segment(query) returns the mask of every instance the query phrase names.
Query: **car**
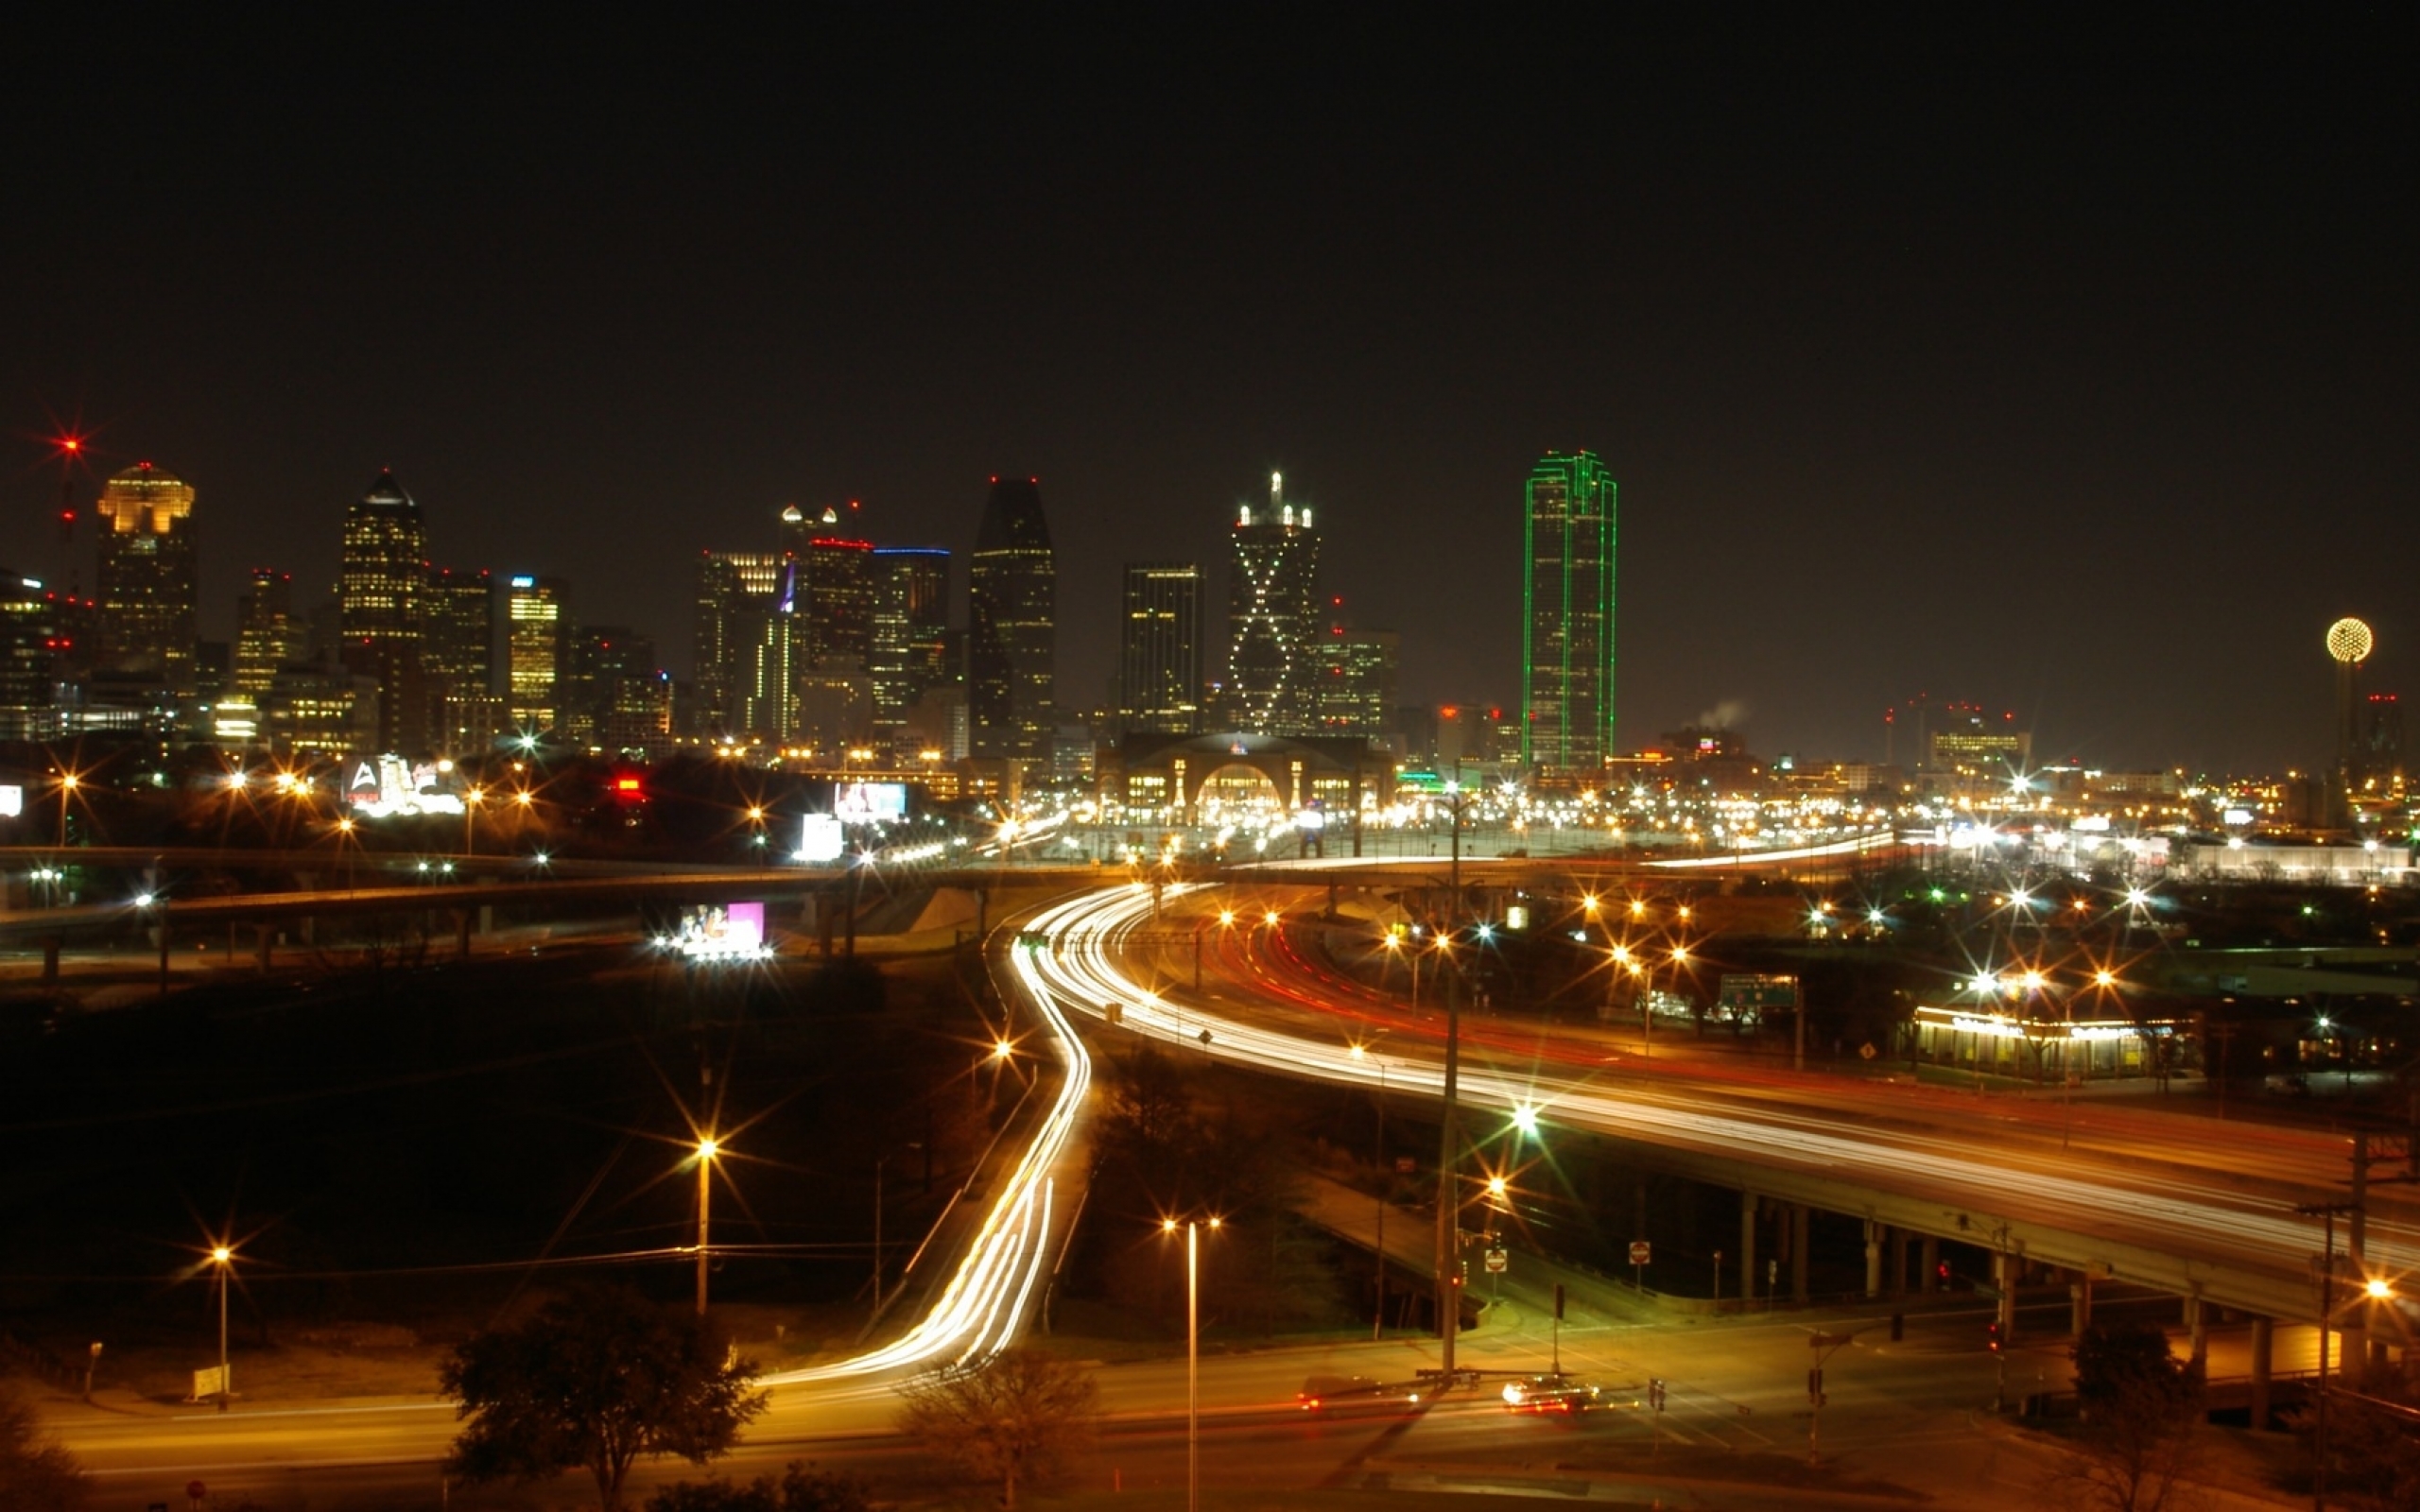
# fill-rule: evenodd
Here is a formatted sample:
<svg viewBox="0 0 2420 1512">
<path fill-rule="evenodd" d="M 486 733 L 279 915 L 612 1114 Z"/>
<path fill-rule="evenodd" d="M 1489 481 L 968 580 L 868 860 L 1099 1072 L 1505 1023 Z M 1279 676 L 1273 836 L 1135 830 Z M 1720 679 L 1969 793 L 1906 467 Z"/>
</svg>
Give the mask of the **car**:
<svg viewBox="0 0 2420 1512">
<path fill-rule="evenodd" d="M 1573 1376 L 1558 1374 L 1539 1374 L 1514 1378 L 1504 1384 L 1500 1393 L 1508 1410 L 1518 1413 L 1547 1413 L 1577 1414 L 1603 1405 L 1601 1388 Z"/>
</svg>

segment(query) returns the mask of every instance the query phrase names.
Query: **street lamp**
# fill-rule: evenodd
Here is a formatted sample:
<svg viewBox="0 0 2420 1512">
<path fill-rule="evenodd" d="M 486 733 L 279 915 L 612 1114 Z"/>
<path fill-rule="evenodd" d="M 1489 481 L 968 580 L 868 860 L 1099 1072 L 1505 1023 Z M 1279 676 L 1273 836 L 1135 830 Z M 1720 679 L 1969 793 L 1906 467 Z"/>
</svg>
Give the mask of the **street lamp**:
<svg viewBox="0 0 2420 1512">
<path fill-rule="evenodd" d="M 1187 1312 L 1187 1512 L 1199 1512 L 1198 1289 L 1198 1237 L 1201 1223 L 1188 1218 L 1182 1223 L 1186 1238 Z M 1180 1225 L 1177 1218 L 1163 1218 L 1162 1233 L 1173 1234 Z M 1222 1227 L 1222 1220 L 1213 1215 L 1205 1225 L 1215 1232 Z"/>
<path fill-rule="evenodd" d="M 696 1291 L 696 1314 L 701 1317 L 706 1314 L 708 1301 L 709 1228 L 710 1195 L 712 1166 L 720 1150 L 719 1142 L 710 1135 L 699 1138 L 696 1149 L 698 1174 Z"/>
<path fill-rule="evenodd" d="M 466 790 L 464 811 L 465 823 L 464 850 L 466 856 L 475 856 L 475 822 L 477 810 L 484 800 L 484 788 L 475 785 Z"/>
<path fill-rule="evenodd" d="M 229 1373 L 228 1325 L 228 1293 L 233 1252 L 231 1246 L 219 1244 L 211 1250 L 211 1260 L 217 1269 L 219 1297 L 219 1366 L 217 1412 L 225 1413 L 228 1409 L 232 1384 Z"/>
<path fill-rule="evenodd" d="M 72 796 L 79 786 L 79 778 L 72 773 L 62 773 L 60 782 L 60 813 L 58 845 L 62 848 L 66 845 L 69 805 Z"/>
</svg>

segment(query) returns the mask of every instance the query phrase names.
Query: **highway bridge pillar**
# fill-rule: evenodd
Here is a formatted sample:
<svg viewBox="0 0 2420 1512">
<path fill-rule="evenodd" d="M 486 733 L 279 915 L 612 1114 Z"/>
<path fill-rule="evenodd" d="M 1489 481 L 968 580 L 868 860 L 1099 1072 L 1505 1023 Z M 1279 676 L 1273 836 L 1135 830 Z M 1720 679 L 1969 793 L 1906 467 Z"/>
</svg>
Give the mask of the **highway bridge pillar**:
<svg viewBox="0 0 2420 1512">
<path fill-rule="evenodd" d="M 1921 1241 L 1921 1269 L 1923 1289 L 1927 1292 L 1940 1290 L 1940 1241 L 1936 1236 L 1927 1235 Z"/>
<path fill-rule="evenodd" d="M 2093 1299 L 2093 1282 L 2089 1274 L 2083 1274 L 2070 1283 L 2071 1314 L 2071 1335 L 2081 1337 L 2091 1326 Z"/>
<path fill-rule="evenodd" d="M 62 936 L 52 934 L 43 938 L 43 961 L 42 980 L 44 985 L 56 985 L 60 975 L 60 959 L 62 942 Z"/>
<path fill-rule="evenodd" d="M 2273 1319 L 2256 1314 L 2252 1320 L 2250 1362 L 2250 1410 L 2249 1426 L 2256 1431 L 2265 1431 L 2269 1428 L 2272 1392 Z"/>
<path fill-rule="evenodd" d="M 256 936 L 254 951 L 256 970 L 266 975 L 271 969 L 274 934 L 273 924 L 263 923 L 255 926 Z"/>
<path fill-rule="evenodd" d="M 1794 1302 L 1805 1305 L 1810 1298 L 1808 1272 L 1812 1209 L 1805 1204 L 1794 1204 L 1789 1207 L 1791 1295 Z"/>
<path fill-rule="evenodd" d="M 457 953 L 458 958 L 467 960 L 472 953 L 471 941 L 472 934 L 472 915 L 469 909 L 460 909 L 455 913 Z"/>
<path fill-rule="evenodd" d="M 1758 1282 L 1756 1247 L 1755 1244 L 1758 1197 L 1753 1191 L 1742 1190 L 1739 1253 L 1740 1276 L 1742 1280 L 1740 1294 L 1743 1303 L 1753 1302 Z"/>
<path fill-rule="evenodd" d="M 1865 1297 L 1870 1299 L 1880 1295 L 1882 1289 L 1883 1253 L 1886 1229 L 1880 1224 L 1870 1218 L 1865 1221 Z"/>
<path fill-rule="evenodd" d="M 2190 1362 L 2198 1367 L 2206 1366 L 2207 1345 L 2206 1305 L 2197 1292 L 2186 1297 L 2184 1307 L 2185 1318 L 2188 1331 Z"/>
</svg>

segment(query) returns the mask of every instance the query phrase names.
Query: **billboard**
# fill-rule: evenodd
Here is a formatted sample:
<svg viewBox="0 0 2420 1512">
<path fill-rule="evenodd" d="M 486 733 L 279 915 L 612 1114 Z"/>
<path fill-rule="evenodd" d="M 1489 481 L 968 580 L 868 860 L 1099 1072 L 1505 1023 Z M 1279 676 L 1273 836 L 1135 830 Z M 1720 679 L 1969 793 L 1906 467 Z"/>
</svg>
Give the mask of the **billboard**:
<svg viewBox="0 0 2420 1512">
<path fill-rule="evenodd" d="M 795 859 L 811 864 L 830 863 L 839 860 L 846 846 L 841 819 L 828 815 L 809 814 L 804 817 L 800 845 Z"/>
<path fill-rule="evenodd" d="M 765 946 L 765 905 L 760 902 L 736 902 L 727 905 L 684 909 L 679 925 L 667 942 L 672 948 L 694 960 L 756 960 L 771 954 Z"/>
<path fill-rule="evenodd" d="M 833 816 L 843 824 L 856 824 L 896 821 L 905 818 L 907 811 L 907 791 L 905 785 L 897 782 L 843 782 L 836 783 Z"/>
<path fill-rule="evenodd" d="M 0 784 L 0 816 L 13 817 L 22 816 L 24 810 L 24 788 L 18 784 Z"/>
</svg>

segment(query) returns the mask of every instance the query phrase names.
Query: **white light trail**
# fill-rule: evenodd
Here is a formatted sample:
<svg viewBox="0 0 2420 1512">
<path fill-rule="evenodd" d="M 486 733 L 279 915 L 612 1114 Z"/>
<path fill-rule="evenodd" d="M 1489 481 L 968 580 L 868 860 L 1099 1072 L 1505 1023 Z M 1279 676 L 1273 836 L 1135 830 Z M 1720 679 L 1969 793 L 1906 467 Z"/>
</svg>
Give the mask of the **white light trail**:
<svg viewBox="0 0 2420 1512">
<path fill-rule="evenodd" d="M 1052 1171 L 1065 1150 L 1079 1113 L 1088 1100 L 1092 1059 L 1042 979 L 1035 954 L 1014 947 L 1010 960 L 1043 1020 L 1046 1035 L 1028 1037 L 1028 1042 L 1044 1040 L 1062 1066 L 1061 1086 L 1033 1140 L 1005 1177 L 964 1258 L 928 1314 L 895 1341 L 850 1360 L 766 1375 L 761 1381 L 769 1385 L 861 1381 L 914 1368 L 971 1364 L 1011 1344 L 1047 1272 L 1056 1204 Z M 1093 902 L 1089 899 L 1044 912 L 1031 927 L 1045 931 L 1064 926 L 1062 917 Z"/>
<path fill-rule="evenodd" d="M 1499 1108 L 1511 1119 L 1529 1106 L 1542 1118 L 1723 1157 L 1766 1161 L 1867 1182 L 1885 1190 L 1941 1200 L 1956 1211 L 1980 1207 L 2046 1210 L 2056 1226 L 2160 1251 L 2204 1257 L 2223 1248 L 2266 1268 L 2301 1272 L 2318 1236 L 2275 1199 L 2194 1180 L 2185 1173 L 2148 1167 L 2140 1184 L 2121 1184 L 2090 1168 L 2031 1169 L 2017 1159 L 1983 1160 L 1943 1139 L 1806 1112 L 1774 1110 L 1747 1114 L 1712 1110 L 1689 1091 L 1615 1093 L 1544 1073 L 1515 1078 L 1492 1070 L 1465 1054 L 1459 1096 L 1470 1106 Z M 1355 1055 L 1349 1042 L 1262 1028 L 1190 1004 L 1171 1003 L 1135 984 L 1121 969 L 1121 936 L 1147 921 L 1153 904 L 1148 890 L 1120 887 L 1058 909 L 1036 928 L 1056 932 L 1059 943 L 1024 963 L 1052 993 L 1097 1019 L 1115 1003 L 1124 1030 L 1291 1075 L 1375 1087 L 1382 1064 L 1374 1054 Z M 1390 1091 L 1443 1096 L 1443 1067 L 1415 1059 L 1389 1058 L 1382 1063 Z M 2376 1240 L 2386 1226 L 2373 1220 L 2371 1263 L 2400 1271 L 2415 1257 L 2409 1242 L 2392 1256 Z"/>
</svg>

